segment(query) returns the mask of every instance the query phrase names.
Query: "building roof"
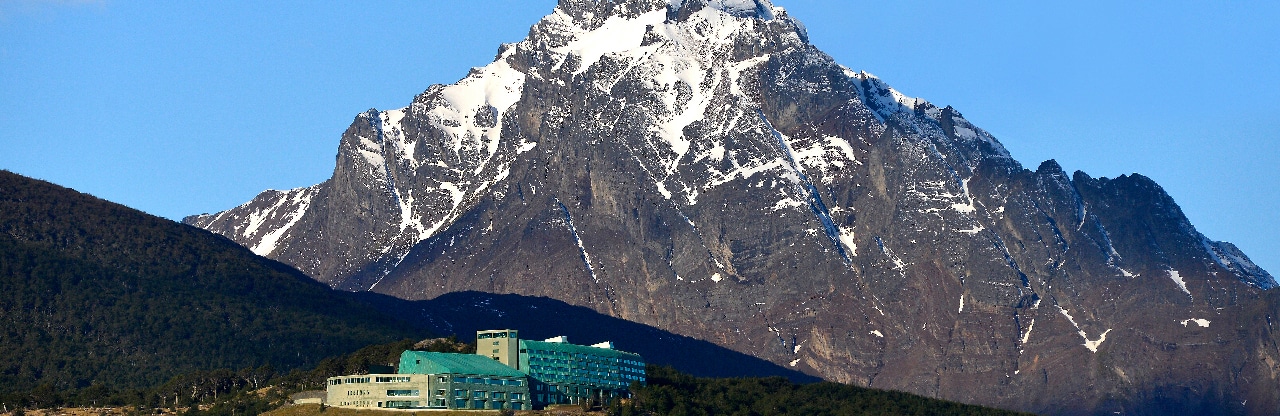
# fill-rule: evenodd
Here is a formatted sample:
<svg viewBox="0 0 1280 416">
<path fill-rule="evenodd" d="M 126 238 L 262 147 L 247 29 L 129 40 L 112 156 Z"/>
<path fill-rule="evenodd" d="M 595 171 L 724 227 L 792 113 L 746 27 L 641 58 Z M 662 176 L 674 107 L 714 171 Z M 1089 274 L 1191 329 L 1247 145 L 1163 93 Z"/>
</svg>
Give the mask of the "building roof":
<svg viewBox="0 0 1280 416">
<path fill-rule="evenodd" d="M 579 345 L 563 342 L 552 342 L 525 340 L 520 340 L 521 348 L 531 350 L 542 350 L 572 353 L 590 354 L 605 357 L 643 361 L 643 358 L 637 354 L 618 350 Z"/>
<path fill-rule="evenodd" d="M 473 354 L 426 352 L 406 350 L 402 353 L 398 373 L 403 374 L 462 374 L 485 375 L 508 377 L 523 377 L 527 375 L 490 358 Z"/>
</svg>

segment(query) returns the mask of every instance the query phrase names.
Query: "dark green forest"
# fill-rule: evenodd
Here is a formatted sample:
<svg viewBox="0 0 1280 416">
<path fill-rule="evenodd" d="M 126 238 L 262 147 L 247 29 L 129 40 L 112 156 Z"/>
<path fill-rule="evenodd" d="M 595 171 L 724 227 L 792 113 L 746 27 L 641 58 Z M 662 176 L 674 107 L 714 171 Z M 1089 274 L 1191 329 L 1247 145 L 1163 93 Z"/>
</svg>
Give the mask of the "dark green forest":
<svg viewBox="0 0 1280 416">
<path fill-rule="evenodd" d="M 321 358 L 349 352 L 373 343 L 424 336 L 374 310 L 316 282 L 291 267 L 258 256 L 226 238 L 55 185 L 0 170 L 0 330 L 0 399 L 8 403 L 23 401 L 33 405 L 55 393 L 65 396 L 110 389 L 138 389 L 159 387 L 176 376 L 211 369 L 258 369 L 270 364 L 273 372 L 314 367 Z"/>
<path fill-rule="evenodd" d="M 459 343 L 454 337 L 415 342 L 409 339 L 367 346 L 353 352 L 323 358 L 309 368 L 295 368 L 287 372 L 279 372 L 270 365 L 233 370 L 226 368 L 192 371 L 173 376 L 162 384 L 140 388 L 125 388 L 109 383 L 92 385 L 84 388 L 64 390 L 52 389 L 46 384 L 20 394 L 11 394 L 4 400 L 7 408 L 44 408 L 64 406 L 105 406 L 132 407 L 135 413 L 146 414 L 155 409 L 184 410 L 185 414 L 218 415 L 233 415 L 258 414 L 286 405 L 289 394 L 309 390 L 324 390 L 326 378 L 342 375 L 367 373 L 370 366 L 396 365 L 402 352 L 409 349 L 427 351 L 466 353 L 474 353 L 474 344 Z"/>
<path fill-rule="evenodd" d="M 1021 413 L 956 403 L 900 392 L 878 390 L 828 382 L 797 384 L 781 377 L 759 378 L 700 378 L 681 373 L 675 369 L 650 365 L 647 369 L 647 387 L 634 386 L 634 401 L 614 403 L 605 407 L 611 415 L 661 415 L 684 416 L 715 415 L 1000 415 L 1021 415 Z"/>
</svg>

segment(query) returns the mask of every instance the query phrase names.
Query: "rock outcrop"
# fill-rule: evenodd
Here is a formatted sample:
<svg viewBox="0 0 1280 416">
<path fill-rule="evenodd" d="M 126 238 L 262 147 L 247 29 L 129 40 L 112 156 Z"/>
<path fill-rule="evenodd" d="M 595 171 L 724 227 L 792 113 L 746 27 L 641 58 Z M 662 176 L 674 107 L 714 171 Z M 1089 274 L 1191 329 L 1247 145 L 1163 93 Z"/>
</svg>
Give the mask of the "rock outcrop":
<svg viewBox="0 0 1280 416">
<path fill-rule="evenodd" d="M 1122 411 L 1128 414 L 1186 412 L 1275 414 L 1280 406 L 1275 280 L 1229 243 L 1214 241 L 1198 233 L 1171 198 L 1153 181 L 1137 174 L 1108 179 L 1066 173 L 1053 160 L 1027 171 L 990 135 L 952 109 L 902 95 L 875 76 L 839 65 L 809 42 L 803 25 L 766 0 L 564 0 L 519 43 L 502 45 L 496 59 L 455 84 L 432 86 L 404 109 L 361 113 L 342 137 L 333 178 L 312 188 L 265 192 L 252 202 L 221 213 L 189 217 L 184 221 L 225 235 L 264 255 L 290 264 L 333 287 L 421 300 L 467 290 L 549 297 L 724 346 L 826 379 L 1012 409 L 1065 414 Z"/>
</svg>

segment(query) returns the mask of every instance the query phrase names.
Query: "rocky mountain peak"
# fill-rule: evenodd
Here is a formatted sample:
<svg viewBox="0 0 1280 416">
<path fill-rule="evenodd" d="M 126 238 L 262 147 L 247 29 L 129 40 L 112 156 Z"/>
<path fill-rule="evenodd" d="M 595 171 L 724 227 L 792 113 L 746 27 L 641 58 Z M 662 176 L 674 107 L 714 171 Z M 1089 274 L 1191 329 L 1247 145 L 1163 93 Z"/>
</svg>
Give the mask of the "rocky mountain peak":
<svg viewBox="0 0 1280 416">
<path fill-rule="evenodd" d="M 634 19 L 641 15 L 667 6 L 667 0 L 559 0 L 555 13 L 561 13 L 571 18 L 574 22 L 578 22 L 580 27 L 585 30 L 593 30 L 601 26 L 608 19 L 612 17 L 624 19 Z"/>
<path fill-rule="evenodd" d="M 501 47 L 498 57 L 454 84 L 431 86 L 403 109 L 364 112 L 342 136 L 333 178 L 314 187 L 265 194 L 231 211 L 187 218 L 341 289 L 374 291 L 421 300 L 465 290 L 544 296 L 706 340 L 834 381 L 901 390 L 975 403 L 1052 413 L 1109 412 L 1160 400 L 1229 402 L 1217 393 L 1169 397 L 1174 385 L 1234 386 L 1245 378 L 1270 387 L 1249 394 L 1249 406 L 1280 406 L 1279 353 L 1259 347 L 1270 332 L 1237 344 L 1211 341 L 1237 338 L 1233 324 L 1256 328 L 1275 280 L 1231 244 L 1205 239 L 1157 184 L 1139 175 L 1095 179 L 1079 172 L 1071 177 L 1052 159 L 1028 171 L 992 136 L 951 108 L 904 95 L 870 73 L 849 69 L 808 43 L 804 26 L 764 0 L 565 0 L 530 29 L 528 39 Z M 1269 357 L 1242 367 L 1228 357 Z M 1193 318 L 1213 321 L 1213 327 L 1187 327 Z"/>
<path fill-rule="evenodd" d="M 668 9 L 669 20 L 676 21 L 683 21 L 693 14 L 704 9 L 710 9 L 725 13 L 738 18 L 755 18 L 765 20 L 772 20 L 775 16 L 775 11 L 782 11 L 777 9 L 767 0 L 669 0 Z"/>
</svg>

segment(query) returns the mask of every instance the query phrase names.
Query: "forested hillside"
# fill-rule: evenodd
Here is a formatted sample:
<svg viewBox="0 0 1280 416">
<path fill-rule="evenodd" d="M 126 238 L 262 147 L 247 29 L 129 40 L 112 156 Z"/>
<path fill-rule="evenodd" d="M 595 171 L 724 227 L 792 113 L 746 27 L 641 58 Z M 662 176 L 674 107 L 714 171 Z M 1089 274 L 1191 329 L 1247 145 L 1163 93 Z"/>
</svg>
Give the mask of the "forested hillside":
<svg viewBox="0 0 1280 416">
<path fill-rule="evenodd" d="M 609 414 L 624 415 L 654 414 L 659 415 L 853 415 L 1021 415 L 1026 414 L 929 398 L 908 393 L 871 389 L 828 382 L 797 384 L 780 377 L 760 378 L 697 378 L 666 367 L 648 366 L 648 385 L 635 390 L 635 399 L 629 403 L 617 403 L 609 407 Z"/>
<path fill-rule="evenodd" d="M 352 351 L 371 343 L 424 336 L 374 310 L 316 282 L 291 267 L 261 257 L 223 237 L 38 180 L 0 170 L 0 400 L 35 402 L 42 397 L 114 389 L 157 387 L 177 375 L 220 368 L 241 369 L 271 366 L 277 371 L 314 366 L 322 358 Z"/>
</svg>

